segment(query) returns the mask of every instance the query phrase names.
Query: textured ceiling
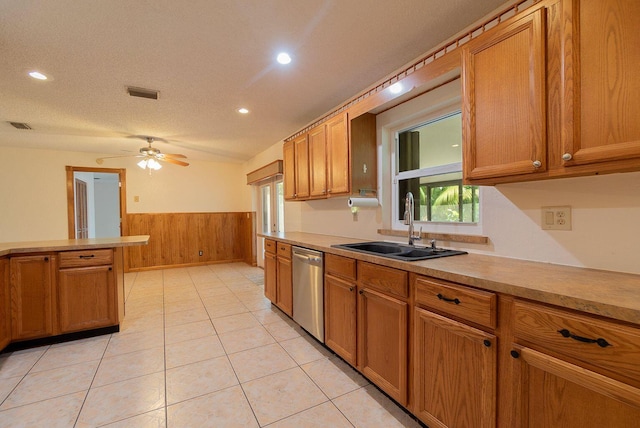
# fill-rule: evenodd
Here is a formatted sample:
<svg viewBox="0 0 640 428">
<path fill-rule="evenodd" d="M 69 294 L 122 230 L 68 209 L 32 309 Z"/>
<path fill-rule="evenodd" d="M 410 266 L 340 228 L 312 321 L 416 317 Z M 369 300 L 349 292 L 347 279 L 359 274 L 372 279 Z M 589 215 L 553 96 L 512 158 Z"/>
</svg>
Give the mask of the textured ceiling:
<svg viewBox="0 0 640 428">
<path fill-rule="evenodd" d="M 146 144 L 134 136 L 148 135 L 167 140 L 156 145 L 165 153 L 185 153 L 192 159 L 238 161 L 249 159 L 424 53 L 497 8 L 504 0 L 261 0 L 0 0 L 0 146 L 37 147 L 118 155 L 133 153 Z M 159 100 L 129 97 L 126 85 L 160 90 Z M 286 67 L 275 63 L 275 56 L 280 50 L 290 51 L 294 61 Z M 53 77 L 47 81 L 37 81 L 26 76 L 34 68 Z M 8 122 L 27 122 L 33 129 L 28 131 L 13 128 Z M 249 115 L 237 114 L 237 107 L 249 108 Z"/>
</svg>

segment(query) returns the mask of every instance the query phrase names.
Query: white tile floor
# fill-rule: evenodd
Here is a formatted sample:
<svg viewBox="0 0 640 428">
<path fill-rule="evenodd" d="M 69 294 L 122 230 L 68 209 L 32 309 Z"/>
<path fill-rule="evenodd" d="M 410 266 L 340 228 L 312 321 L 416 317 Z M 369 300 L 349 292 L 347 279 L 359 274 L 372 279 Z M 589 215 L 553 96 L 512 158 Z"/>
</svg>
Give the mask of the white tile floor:
<svg viewBox="0 0 640 428">
<path fill-rule="evenodd" d="M 263 297 L 263 270 L 237 263 L 126 274 L 127 314 L 119 333 L 9 353 L 0 355 L 0 427 L 266 427 L 419 427 L 417 423 L 355 371 L 320 345 Z"/>
</svg>

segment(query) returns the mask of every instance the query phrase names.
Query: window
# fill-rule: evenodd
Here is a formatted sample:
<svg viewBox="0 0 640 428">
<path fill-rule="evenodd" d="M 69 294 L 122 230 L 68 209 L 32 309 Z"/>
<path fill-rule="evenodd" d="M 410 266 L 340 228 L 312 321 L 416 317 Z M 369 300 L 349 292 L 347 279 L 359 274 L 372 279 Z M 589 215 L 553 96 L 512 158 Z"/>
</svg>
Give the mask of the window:
<svg viewBox="0 0 640 428">
<path fill-rule="evenodd" d="M 407 192 L 413 192 L 415 204 L 414 217 L 416 221 L 454 223 L 477 223 L 479 218 L 479 190 L 477 186 L 463 185 L 462 180 L 462 135 L 461 112 L 455 112 L 397 133 L 395 156 L 396 171 L 394 179 L 397 208 L 397 220 L 404 218 L 405 200 Z"/>
</svg>

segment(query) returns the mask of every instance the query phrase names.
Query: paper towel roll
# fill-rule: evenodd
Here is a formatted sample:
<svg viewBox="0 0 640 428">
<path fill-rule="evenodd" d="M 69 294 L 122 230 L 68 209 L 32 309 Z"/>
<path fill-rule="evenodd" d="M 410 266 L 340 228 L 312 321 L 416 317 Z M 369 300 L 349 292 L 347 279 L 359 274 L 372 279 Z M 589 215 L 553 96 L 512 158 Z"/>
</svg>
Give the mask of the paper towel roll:
<svg viewBox="0 0 640 428">
<path fill-rule="evenodd" d="M 348 206 L 351 207 L 376 207 L 380 204 L 379 203 L 377 198 L 366 198 L 362 197 L 364 198 L 349 198 L 348 201 Z"/>
</svg>

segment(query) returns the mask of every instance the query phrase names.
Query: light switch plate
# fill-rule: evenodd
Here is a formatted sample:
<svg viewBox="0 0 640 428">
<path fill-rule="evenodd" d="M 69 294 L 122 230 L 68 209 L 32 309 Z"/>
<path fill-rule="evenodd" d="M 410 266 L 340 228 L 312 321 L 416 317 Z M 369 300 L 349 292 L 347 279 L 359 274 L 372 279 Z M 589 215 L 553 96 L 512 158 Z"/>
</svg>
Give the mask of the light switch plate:
<svg viewBox="0 0 640 428">
<path fill-rule="evenodd" d="M 556 206 L 554 207 L 542 207 L 541 212 L 541 226 L 543 230 L 571 230 L 571 206 Z"/>
</svg>

